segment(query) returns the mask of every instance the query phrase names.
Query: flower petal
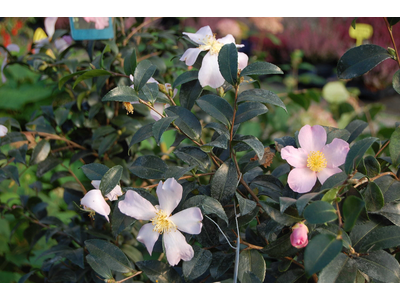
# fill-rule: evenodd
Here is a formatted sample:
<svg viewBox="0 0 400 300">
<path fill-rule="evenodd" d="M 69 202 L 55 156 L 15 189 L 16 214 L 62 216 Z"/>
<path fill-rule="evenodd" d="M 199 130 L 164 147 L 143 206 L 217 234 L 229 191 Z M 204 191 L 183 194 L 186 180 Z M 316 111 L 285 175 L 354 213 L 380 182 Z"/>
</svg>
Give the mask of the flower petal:
<svg viewBox="0 0 400 300">
<path fill-rule="evenodd" d="M 295 148 L 292 146 L 287 146 L 281 149 L 281 155 L 282 159 L 285 159 L 291 166 L 296 167 L 304 168 L 307 166 L 307 162 L 308 154 L 304 149 L 300 148 Z"/>
<path fill-rule="evenodd" d="M 187 243 L 185 238 L 183 234 L 177 230 L 178 231 L 174 231 L 168 232 L 163 234 L 163 239 L 166 255 L 168 261 L 171 266 L 177 265 L 181 259 L 185 261 L 189 261 L 194 257 L 194 252 L 192 246 Z"/>
<path fill-rule="evenodd" d="M 101 181 L 102 180 L 92 180 L 91 182 L 92 186 L 96 189 L 100 189 L 99 188 Z"/>
<path fill-rule="evenodd" d="M 224 84 L 225 80 L 221 74 L 219 70 L 218 59 L 218 55 L 214 54 L 215 55 L 211 55 L 209 51 L 204 57 L 202 63 L 202 65 L 199 71 L 198 78 L 200 83 L 202 87 L 204 87 L 208 85 L 213 88 L 217 88 Z"/>
<path fill-rule="evenodd" d="M 109 206 L 102 195 L 100 190 L 96 189 L 93 189 L 86 193 L 86 194 L 81 200 L 81 204 L 93 210 L 97 213 L 104 216 L 107 220 L 109 223 L 109 219 L 108 216 L 110 213 L 110 208 Z"/>
<path fill-rule="evenodd" d="M 335 174 L 342 172 L 342 171 L 340 168 L 336 167 L 331 168 L 327 167 L 328 168 L 325 168 L 319 172 L 317 174 L 318 179 L 322 185 L 325 181 L 326 181 L 326 179 Z"/>
<path fill-rule="evenodd" d="M 204 45 L 205 43 L 205 41 L 204 41 L 207 36 L 213 36 L 212 30 L 211 30 L 210 26 L 205 26 L 201 28 L 195 33 L 191 33 L 183 32 L 183 34 L 187 35 L 191 40 L 199 44 Z"/>
<path fill-rule="evenodd" d="M 0 125 L 0 137 L 4 137 L 7 133 L 8 132 L 8 128 L 3 125 Z"/>
<path fill-rule="evenodd" d="M 44 21 L 45 29 L 48 36 L 50 38 L 52 37 L 55 31 L 55 25 L 57 21 L 58 17 L 46 17 Z"/>
<path fill-rule="evenodd" d="M 163 184 L 161 180 L 156 191 L 159 201 L 161 211 L 162 209 L 169 216 L 177 206 L 181 200 L 182 196 L 183 190 L 182 186 L 173 178 L 168 178 Z"/>
<path fill-rule="evenodd" d="M 159 236 L 158 232 L 153 230 L 155 226 L 151 223 L 146 223 L 148 224 L 143 225 L 139 231 L 137 238 L 138 241 L 144 243 L 150 255 L 152 254 L 153 247 Z"/>
<path fill-rule="evenodd" d="M 321 151 L 324 146 L 325 146 L 327 138 L 327 135 L 325 130 L 322 126 L 318 125 L 315 125 L 311 127 L 310 125 L 304 125 L 300 130 L 298 137 L 299 143 L 302 149 L 303 147 L 307 152 L 314 151 Z"/>
<path fill-rule="evenodd" d="M 223 44 L 225 44 L 234 43 L 235 45 L 235 39 L 232 34 L 229 34 L 224 37 L 219 39 L 217 39 L 217 41 Z"/>
<path fill-rule="evenodd" d="M 202 50 L 199 48 L 190 48 L 186 50 L 180 59 L 180 61 L 185 61 L 185 62 L 187 66 L 191 66 L 195 63 L 198 56 Z"/>
<path fill-rule="evenodd" d="M 178 228 L 181 231 L 191 234 L 198 234 L 201 232 L 202 224 L 201 222 L 203 218 L 201 211 L 198 207 L 192 207 L 187 209 L 186 209 L 179 212 L 170 217 L 169 216 L 169 220 L 173 222 Z"/>
<path fill-rule="evenodd" d="M 296 168 L 292 170 L 291 170 L 288 177 L 288 183 L 290 188 L 294 191 L 300 193 L 305 193 L 310 191 L 314 186 L 316 182 L 317 178 L 317 177 L 316 173 L 312 171 L 308 168 Z"/>
<path fill-rule="evenodd" d="M 119 196 L 123 195 L 120 185 L 116 185 L 111 192 L 106 195 L 107 198 L 112 201 L 117 200 L 118 200 L 118 196 Z"/>
<path fill-rule="evenodd" d="M 248 64 L 248 58 L 249 60 L 248 56 L 245 53 L 239 52 L 238 53 L 238 69 L 243 70 Z"/>
<path fill-rule="evenodd" d="M 322 150 L 324 154 L 327 161 L 327 167 L 330 168 L 334 168 L 339 166 L 345 163 L 346 158 L 347 154 L 349 151 L 349 144 L 345 141 L 341 139 L 335 138 L 331 143 L 324 146 Z"/>
<path fill-rule="evenodd" d="M 122 213 L 129 216 L 139 220 L 149 220 L 156 216 L 156 210 L 154 206 L 146 199 L 141 196 L 136 192 L 131 190 L 128 190 L 125 195 L 125 199 L 118 203 L 118 207 Z"/>
<path fill-rule="evenodd" d="M 156 110 L 162 114 L 164 113 L 164 103 L 154 103 L 154 106 L 155 110 Z M 157 113 L 152 110 L 150 110 L 150 114 L 155 121 L 157 121 L 161 119 L 162 117 Z"/>
</svg>

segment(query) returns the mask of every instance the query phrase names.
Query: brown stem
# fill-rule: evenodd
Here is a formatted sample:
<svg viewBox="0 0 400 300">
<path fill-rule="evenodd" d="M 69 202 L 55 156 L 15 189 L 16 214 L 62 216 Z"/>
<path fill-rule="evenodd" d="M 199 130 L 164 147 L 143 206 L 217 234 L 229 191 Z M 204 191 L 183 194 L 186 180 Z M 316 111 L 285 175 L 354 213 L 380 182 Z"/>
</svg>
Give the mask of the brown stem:
<svg viewBox="0 0 400 300">
<path fill-rule="evenodd" d="M 390 140 L 388 140 L 382 147 L 375 155 L 375 158 L 387 147 L 390 142 Z"/>
<path fill-rule="evenodd" d="M 87 191 L 81 182 L 75 175 L 72 171 L 71 168 L 67 167 L 62 163 L 61 162 L 61 166 L 62 166 L 68 170 L 68 171 L 78 184 L 81 186 L 82 190 L 86 195 Z"/>
<path fill-rule="evenodd" d="M 338 202 L 336 200 L 336 206 L 338 218 L 339 223 L 339 227 L 341 228 L 343 227 L 342 218 L 341 216 Z"/>
<path fill-rule="evenodd" d="M 379 178 L 384 176 L 389 175 L 393 176 L 397 181 L 400 181 L 400 179 L 392 172 L 384 172 L 374 177 L 369 179 L 365 177 L 361 179 L 360 180 L 354 187 L 355 188 L 369 181 L 373 181 Z"/>
<path fill-rule="evenodd" d="M 140 274 L 143 272 L 141 271 L 139 271 L 134 274 L 130 276 L 119 281 L 116 281 L 116 283 L 121 283 Z"/>
<path fill-rule="evenodd" d="M 384 17 L 385 22 L 391 39 L 392 43 L 393 44 L 396 55 L 396 59 L 398 63 L 398 64 L 400 68 L 400 63 L 399 56 L 396 45 L 395 41 L 393 36 L 391 27 L 386 17 Z"/>
<path fill-rule="evenodd" d="M 72 145 L 73 147 L 81 149 L 86 150 L 86 148 L 78 144 L 63 137 L 61 137 L 57 135 L 41 132 L 33 131 L 23 131 L 20 133 L 23 133 L 25 135 L 32 135 L 37 134 L 44 137 L 51 139 L 57 140 L 61 140 L 66 142 Z"/>
<path fill-rule="evenodd" d="M 216 173 L 214 172 L 209 172 L 211 173 L 206 173 L 191 175 L 184 176 L 179 178 L 178 180 L 189 179 L 189 178 L 205 176 L 213 175 Z M 143 187 L 143 188 L 147 189 L 151 189 L 158 186 L 158 182 L 157 184 L 155 184 Z"/>
<path fill-rule="evenodd" d="M 162 17 L 155 17 L 157 18 L 152 18 L 149 20 L 144 22 L 134 29 L 133 28 L 132 32 L 124 39 L 123 44 L 125 47 L 127 43 L 132 36 L 137 33 L 140 29 L 154 21 L 155 21 L 161 18 Z"/>
</svg>

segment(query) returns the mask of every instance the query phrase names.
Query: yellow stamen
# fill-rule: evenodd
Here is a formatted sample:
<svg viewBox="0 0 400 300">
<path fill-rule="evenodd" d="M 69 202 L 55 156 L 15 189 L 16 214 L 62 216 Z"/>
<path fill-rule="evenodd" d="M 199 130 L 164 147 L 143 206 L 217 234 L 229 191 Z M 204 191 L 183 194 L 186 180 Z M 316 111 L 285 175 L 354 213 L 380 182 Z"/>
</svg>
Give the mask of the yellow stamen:
<svg viewBox="0 0 400 300">
<path fill-rule="evenodd" d="M 205 38 L 205 43 L 204 45 L 200 45 L 199 48 L 204 51 L 205 50 L 209 50 L 211 54 L 211 55 L 218 54 L 223 45 L 220 41 L 219 43 L 215 38 L 215 34 L 214 36 L 210 36 L 210 35 Z"/>
<path fill-rule="evenodd" d="M 123 104 L 126 110 L 127 110 L 127 114 L 132 113 L 133 115 L 134 110 L 133 105 L 129 102 L 123 102 Z"/>
<path fill-rule="evenodd" d="M 325 157 L 323 153 L 319 151 L 312 151 L 308 156 L 307 163 L 307 167 L 309 167 L 312 171 L 317 172 L 319 172 L 323 170 L 327 166 L 327 162 Z"/>
<path fill-rule="evenodd" d="M 173 222 L 168 219 L 168 215 L 162 210 L 158 210 L 155 217 L 151 219 L 150 220 L 154 226 L 154 227 L 153 231 L 157 231 L 161 234 L 165 232 L 169 232 L 172 230 L 176 231 L 177 227 Z"/>
</svg>

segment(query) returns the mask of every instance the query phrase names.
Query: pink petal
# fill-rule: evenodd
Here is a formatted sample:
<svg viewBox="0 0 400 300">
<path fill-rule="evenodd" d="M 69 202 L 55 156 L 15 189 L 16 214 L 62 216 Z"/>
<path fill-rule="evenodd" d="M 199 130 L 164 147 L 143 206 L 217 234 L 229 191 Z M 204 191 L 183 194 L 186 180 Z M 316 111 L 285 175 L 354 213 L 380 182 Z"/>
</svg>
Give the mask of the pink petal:
<svg viewBox="0 0 400 300">
<path fill-rule="evenodd" d="M 158 85 L 158 81 L 156 80 L 152 77 L 146 82 L 149 83 L 157 83 Z"/>
<path fill-rule="evenodd" d="M 209 86 L 213 88 L 217 88 L 224 84 L 225 81 L 223 77 L 220 72 L 218 62 L 218 55 L 214 54 L 215 55 L 211 55 L 209 51 L 204 57 L 202 63 L 202 65 L 199 71 L 198 78 L 200 83 L 202 87 Z"/>
<path fill-rule="evenodd" d="M 317 178 L 317 177 L 316 173 L 312 171 L 308 168 L 296 168 L 292 170 L 291 170 L 288 176 L 288 180 L 287 180 L 290 188 L 294 191 L 300 193 L 305 193 L 310 191 L 314 186 L 316 182 Z"/>
<path fill-rule="evenodd" d="M 151 222 L 147 224 L 143 225 L 139 231 L 137 238 L 138 241 L 144 243 L 150 255 L 152 254 L 153 247 L 159 236 L 158 232 L 153 230 L 154 226 Z"/>
<path fill-rule="evenodd" d="M 234 39 L 233 35 L 229 34 L 224 37 L 216 40 L 219 42 L 223 44 L 225 44 L 234 43 L 235 45 L 235 37 Z"/>
<path fill-rule="evenodd" d="M 99 189 L 99 188 L 101 181 L 102 180 L 92 180 L 91 183 L 94 188 Z"/>
<path fill-rule="evenodd" d="M 116 185 L 111 192 L 106 195 L 107 198 L 112 201 L 117 200 L 118 200 L 118 196 L 122 196 L 123 195 L 120 185 Z"/>
<path fill-rule="evenodd" d="M 308 243 L 308 228 L 302 223 L 297 223 L 292 229 L 294 230 L 290 236 L 291 245 L 297 248 L 304 248 Z"/>
<path fill-rule="evenodd" d="M 248 57 L 245 53 L 239 52 L 238 53 L 238 69 L 243 70 L 248 64 Z"/>
<path fill-rule="evenodd" d="M 156 191 L 159 201 L 160 205 L 160 209 L 164 211 L 169 216 L 177 206 L 181 200 L 182 196 L 183 189 L 181 185 L 173 178 L 168 178 L 163 184 L 161 180 Z"/>
<path fill-rule="evenodd" d="M 102 195 L 100 190 L 94 189 L 88 192 L 81 200 L 81 204 L 93 210 L 97 213 L 104 216 L 107 220 L 109 223 L 109 219 L 108 216 L 110 213 L 110 208 L 109 206 Z"/>
<path fill-rule="evenodd" d="M 5 125 L 0 125 L 0 137 L 4 137 L 6 135 L 8 131 L 7 127 L 3 126 Z"/>
<path fill-rule="evenodd" d="M 323 147 L 324 147 L 326 142 L 327 136 L 325 129 L 321 126 L 319 125 L 315 125 L 311 127 L 310 125 L 304 125 L 300 130 L 298 137 L 299 143 L 302 149 L 303 147 L 307 152 L 316 151 L 321 151 Z"/>
<path fill-rule="evenodd" d="M 192 66 L 196 61 L 198 56 L 202 50 L 198 48 L 190 48 L 186 50 L 180 59 L 180 61 L 185 61 L 186 65 L 188 66 Z"/>
<path fill-rule="evenodd" d="M 165 248 L 167 260 L 171 266 L 177 265 L 181 259 L 185 261 L 189 261 L 194 257 L 194 252 L 192 246 L 187 243 L 185 238 L 183 234 L 177 230 L 178 231 L 174 231 L 168 232 L 163 234 L 163 240 Z"/>
<path fill-rule="evenodd" d="M 55 25 L 57 21 L 58 17 L 46 17 L 44 21 L 45 29 L 46 32 L 49 38 L 51 38 L 53 35 L 55 31 Z"/>
<path fill-rule="evenodd" d="M 201 28 L 195 33 L 191 33 L 183 32 L 183 34 L 187 35 L 191 40 L 199 44 L 204 45 L 205 43 L 204 41 L 207 36 L 213 36 L 212 30 L 211 30 L 210 26 L 205 26 Z"/>
<path fill-rule="evenodd" d="M 292 146 L 287 146 L 281 149 L 281 155 L 282 159 L 285 159 L 291 166 L 296 167 L 304 168 L 307 166 L 307 162 L 308 154 L 304 149 L 300 148 L 295 148 Z"/>
<path fill-rule="evenodd" d="M 202 224 L 201 222 L 203 218 L 201 211 L 198 207 L 192 207 L 187 209 L 186 209 L 179 212 L 168 218 L 178 227 L 178 229 L 181 231 L 191 234 L 198 234 L 201 232 Z"/>
<path fill-rule="evenodd" d="M 349 144 L 345 141 L 344 140 L 335 138 L 330 144 L 325 145 L 322 151 L 324 154 L 327 161 L 327 167 L 330 168 L 334 168 L 339 166 L 345 163 L 346 158 L 347 154 L 349 151 Z"/>
<path fill-rule="evenodd" d="M 154 206 L 147 200 L 141 196 L 137 192 L 130 190 L 128 190 L 125 195 L 125 199 L 119 202 L 118 205 L 119 208 L 122 213 L 129 216 L 139 220 L 149 220 L 156 216 L 156 210 Z"/>
<path fill-rule="evenodd" d="M 339 168 L 337 167 L 331 168 L 327 167 L 325 168 L 319 172 L 317 174 L 318 179 L 322 185 L 325 181 L 326 181 L 326 179 L 335 174 L 342 172 L 343 171 Z"/>
</svg>

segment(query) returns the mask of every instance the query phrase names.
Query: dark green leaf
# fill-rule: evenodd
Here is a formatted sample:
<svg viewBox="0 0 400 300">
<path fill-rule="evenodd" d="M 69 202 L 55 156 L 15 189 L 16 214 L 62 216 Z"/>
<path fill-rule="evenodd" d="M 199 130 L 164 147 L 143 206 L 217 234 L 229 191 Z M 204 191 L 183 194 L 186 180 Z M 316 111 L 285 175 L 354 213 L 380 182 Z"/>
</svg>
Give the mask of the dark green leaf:
<svg viewBox="0 0 400 300">
<path fill-rule="evenodd" d="M 152 123 L 152 134 L 154 137 L 158 146 L 160 143 L 161 137 L 163 133 L 167 130 L 170 125 L 178 116 L 173 116 L 175 117 L 168 117 L 162 118 L 154 123 Z"/>
<path fill-rule="evenodd" d="M 366 207 L 368 211 L 375 212 L 381 209 L 384 205 L 384 200 L 382 192 L 379 187 L 376 183 L 371 181 L 372 182 L 369 182 L 365 191 L 363 197 L 365 201 Z"/>
<path fill-rule="evenodd" d="M 309 193 L 304 195 L 303 195 L 297 199 L 296 206 L 299 214 L 301 215 L 304 209 L 309 202 L 311 200 L 320 194 L 321 193 Z"/>
<path fill-rule="evenodd" d="M 51 148 L 49 141 L 48 141 L 44 139 L 37 143 L 37 144 L 32 153 L 32 154 L 29 165 L 34 165 L 39 163 L 45 160 L 50 152 Z"/>
<path fill-rule="evenodd" d="M 233 114 L 233 110 L 230 104 L 224 99 L 216 95 L 212 94 L 207 94 L 196 100 L 197 105 L 204 111 L 221 122 L 228 127 L 232 120 Z"/>
<path fill-rule="evenodd" d="M 238 97 L 237 101 L 240 102 L 245 101 L 249 101 L 258 102 L 266 104 L 270 104 L 283 108 L 286 112 L 286 106 L 276 94 L 270 91 L 261 89 L 249 89 L 251 90 L 246 90 L 241 93 Z"/>
<path fill-rule="evenodd" d="M 174 178 L 177 180 L 185 174 L 189 173 L 189 172 L 194 168 L 190 166 L 188 167 L 172 166 L 168 166 L 168 169 L 164 175 L 165 178 Z"/>
<path fill-rule="evenodd" d="M 290 237 L 291 233 L 288 233 L 271 242 L 262 250 L 261 249 L 262 253 L 266 253 L 269 256 L 275 258 L 279 258 L 287 256 L 293 256 L 300 251 L 296 248 L 291 245 Z"/>
<path fill-rule="evenodd" d="M 183 83 L 180 89 L 179 97 L 180 105 L 185 108 L 189 110 L 191 110 L 195 104 L 195 100 L 197 100 L 200 95 L 201 94 L 203 89 L 199 82 L 199 80 L 195 80 L 185 83 Z"/>
<path fill-rule="evenodd" d="M 137 66 L 135 70 L 133 75 L 134 77 L 134 87 L 135 91 L 140 91 L 148 81 L 153 75 L 154 74 L 156 70 L 156 66 L 152 64 L 149 60 L 142 60 Z"/>
<path fill-rule="evenodd" d="M 235 136 L 233 140 L 233 141 L 241 143 L 244 143 L 249 146 L 255 151 L 257 155 L 259 160 L 260 160 L 263 158 L 264 154 L 264 145 L 255 137 L 250 135 L 246 135 L 244 136 L 237 137 Z"/>
<path fill-rule="evenodd" d="M 343 211 L 344 225 L 344 230 L 346 231 L 350 231 L 353 227 L 357 221 L 358 217 L 365 206 L 365 202 L 361 199 L 355 196 L 350 196 L 345 199 L 345 200 L 342 207 Z"/>
<path fill-rule="evenodd" d="M 346 180 L 348 176 L 347 175 L 345 172 L 340 172 L 329 177 L 324 183 L 321 188 L 321 191 L 334 188 L 335 187 L 342 185 Z"/>
<path fill-rule="evenodd" d="M 146 155 L 137 158 L 131 165 L 129 169 L 132 173 L 140 178 L 149 179 L 160 179 L 164 178 L 164 173 L 167 171 L 168 167 L 162 159 L 157 156 L 151 155 Z"/>
<path fill-rule="evenodd" d="M 312 239 L 307 246 L 305 250 L 304 257 L 304 264 L 306 273 L 310 276 L 315 273 L 321 270 L 331 262 L 340 252 L 342 248 L 342 240 L 338 239 L 331 235 L 319 234 Z"/>
<path fill-rule="evenodd" d="M 129 258 L 134 262 L 136 263 L 140 261 L 143 261 L 143 256 L 141 252 L 136 248 L 128 244 L 123 244 L 121 248 L 121 249 L 127 256 Z"/>
<path fill-rule="evenodd" d="M 230 159 L 229 159 L 223 163 L 216 172 L 211 181 L 211 196 L 216 199 L 220 201 L 223 206 L 230 202 L 234 195 L 236 190 L 238 180 L 238 176 L 236 168 L 234 162 Z"/>
<path fill-rule="evenodd" d="M 349 249 L 352 244 L 350 238 L 346 232 L 341 228 L 337 225 L 333 223 L 326 223 L 328 224 L 319 225 L 315 230 L 322 234 L 329 234 L 335 236 L 333 237 L 341 236 L 343 243 L 343 247 Z"/>
<path fill-rule="evenodd" d="M 346 174 L 348 174 L 352 173 L 354 168 L 356 168 L 363 158 L 363 156 L 367 150 L 371 147 L 372 144 L 378 140 L 378 139 L 373 137 L 369 137 L 362 140 L 360 140 L 353 144 L 353 145 L 350 149 L 346 157 L 344 167 Z"/>
<path fill-rule="evenodd" d="M 183 205 L 184 209 L 195 206 L 200 208 L 203 214 L 207 215 L 210 214 L 214 214 L 221 218 L 223 220 L 228 224 L 228 219 L 224 210 L 221 204 L 216 199 L 203 195 L 198 195 L 193 197 L 192 197 L 185 201 Z"/>
<path fill-rule="evenodd" d="M 319 283 L 354 283 L 356 279 L 357 268 L 354 260 L 349 257 L 343 253 L 339 253 L 319 274 Z"/>
<path fill-rule="evenodd" d="M 81 166 L 81 168 L 84 173 L 88 178 L 90 180 L 101 180 L 104 175 L 109 169 L 107 166 L 97 163 L 90 163 L 92 164 L 88 164 Z"/>
<path fill-rule="evenodd" d="M 36 174 L 37 177 L 41 177 L 42 176 L 46 173 L 59 165 L 63 161 L 59 158 L 53 157 L 54 156 L 49 156 L 43 161 L 38 164 Z"/>
<path fill-rule="evenodd" d="M 228 83 L 232 85 L 236 85 L 238 80 L 238 52 L 235 43 L 231 43 L 229 44 L 225 44 L 220 50 L 218 56 L 218 63 L 221 74 Z"/>
<path fill-rule="evenodd" d="M 360 245 L 360 252 L 368 252 L 386 249 L 388 248 L 392 248 L 396 247 L 400 245 L 400 227 L 392 225 L 393 226 L 389 226 L 380 228 L 376 228 L 370 232 L 365 237 L 362 241 Z"/>
<path fill-rule="evenodd" d="M 352 29 L 356 29 L 356 22 L 357 18 L 354 18 L 352 21 L 351 26 L 354 28 Z"/>
<path fill-rule="evenodd" d="M 349 139 L 350 135 L 349 131 L 345 129 L 338 129 L 331 127 L 325 127 L 325 128 L 327 132 L 327 139 L 326 144 L 330 144 L 333 140 L 335 138 L 341 139 L 345 141 L 346 141 Z"/>
<path fill-rule="evenodd" d="M 257 204 L 255 201 L 250 200 L 243 197 L 238 193 L 236 192 L 235 194 L 237 199 L 238 199 L 240 214 L 242 216 L 246 215 L 252 212 L 256 208 Z"/>
<path fill-rule="evenodd" d="M 400 200 L 400 182 L 388 175 L 387 176 L 383 176 L 379 178 L 375 179 L 374 183 L 375 182 L 383 193 L 385 203 Z"/>
<path fill-rule="evenodd" d="M 201 134 L 201 125 L 199 121 L 194 114 L 187 109 L 182 107 L 177 106 L 173 106 L 165 109 L 166 115 L 170 117 L 179 116 L 175 121 L 175 123 L 179 128 L 184 133 L 192 139 L 196 140 L 200 138 Z"/>
<path fill-rule="evenodd" d="M 9 178 L 13 180 L 20 186 L 19 178 L 19 174 L 18 169 L 16 166 L 12 165 L 8 165 L 0 169 L 0 171 L 2 170 Z"/>
<path fill-rule="evenodd" d="M 250 185 L 251 189 L 257 188 L 258 190 L 258 194 L 261 195 L 266 195 L 275 200 L 278 202 L 279 201 L 279 197 L 282 196 L 282 191 L 284 188 L 281 182 L 276 178 L 270 175 L 259 175 L 253 179 Z"/>
<path fill-rule="evenodd" d="M 321 224 L 333 221 L 337 219 L 336 209 L 330 204 L 326 202 L 322 201 L 315 201 L 306 207 L 303 214 L 308 223 L 313 224 Z"/>
<path fill-rule="evenodd" d="M 248 251 L 243 251 L 240 253 L 239 260 L 239 265 L 238 278 L 242 283 L 243 281 L 244 273 L 248 272 L 252 272 L 262 283 L 264 281 L 266 270 L 266 266 L 265 261 L 261 254 L 258 251 L 254 250 L 246 250 Z"/>
<path fill-rule="evenodd" d="M 114 143 L 118 138 L 119 137 L 118 133 L 112 133 L 108 135 L 101 140 L 98 150 L 98 155 L 101 156 L 108 150 L 112 147 Z"/>
<path fill-rule="evenodd" d="M 351 79 L 360 76 L 369 71 L 382 62 L 387 59 L 392 57 L 391 56 L 386 49 L 376 45 L 370 44 L 366 44 L 356 47 L 352 48 L 345 53 L 339 60 L 337 67 L 337 71 L 339 79 Z"/>
<path fill-rule="evenodd" d="M 147 124 L 139 128 L 133 136 L 130 142 L 130 147 L 131 147 L 135 144 L 147 139 L 153 136 L 153 127 L 155 123 L 153 122 L 154 123 Z"/>
<path fill-rule="evenodd" d="M 228 269 L 232 266 L 235 255 L 234 253 L 229 253 L 227 254 L 223 252 L 214 252 L 212 255 L 212 261 L 210 267 L 210 273 L 213 278 L 218 279 L 224 275 Z"/>
<path fill-rule="evenodd" d="M 400 94 L 400 70 L 398 70 L 393 76 L 392 80 L 392 84 L 393 88 L 396 92 Z"/>
<path fill-rule="evenodd" d="M 157 98 L 159 92 L 159 88 L 157 83 L 151 82 L 153 83 L 146 83 L 139 92 L 139 98 L 149 101 L 153 103 Z"/>
<path fill-rule="evenodd" d="M 285 213 L 281 213 L 278 209 L 276 209 L 269 205 L 264 202 L 260 202 L 260 204 L 263 210 L 275 221 L 280 224 L 288 226 L 294 225 L 293 224 L 301 221 L 303 219 L 296 217 L 292 216 Z"/>
<path fill-rule="evenodd" d="M 121 180 L 123 170 L 123 166 L 117 165 L 108 170 L 103 176 L 100 183 L 99 188 L 104 196 L 108 194 L 114 189 L 116 185 L 118 185 L 120 180 Z"/>
<path fill-rule="evenodd" d="M 268 108 L 265 105 L 258 102 L 246 102 L 238 105 L 238 109 L 236 114 L 235 123 L 236 124 L 238 124 L 244 122 L 264 113 L 268 112 Z"/>
<path fill-rule="evenodd" d="M 391 157 L 393 166 L 396 168 L 400 165 L 400 127 L 397 127 L 391 136 L 390 141 L 389 147 L 390 157 Z"/>
<path fill-rule="evenodd" d="M 193 81 L 198 79 L 198 70 L 190 70 L 192 71 L 188 71 L 178 76 L 174 82 L 173 81 L 172 90 L 180 85 L 188 82 Z"/>
<path fill-rule="evenodd" d="M 128 227 L 132 225 L 137 220 L 124 214 L 120 212 L 118 205 L 115 205 L 112 214 L 111 221 L 111 225 L 112 233 L 114 237 L 117 237 L 119 233 L 120 233 Z M 120 199 L 120 200 L 124 199 L 125 195 L 123 195 Z"/>
<path fill-rule="evenodd" d="M 279 74 L 283 74 L 283 71 L 278 67 L 270 63 L 266 62 L 262 62 L 258 61 L 251 64 L 247 66 L 241 71 L 240 76 L 251 75 L 262 75 Z"/>
<path fill-rule="evenodd" d="M 368 123 L 364 121 L 356 119 L 348 124 L 345 129 L 349 132 L 350 132 L 350 136 L 347 140 L 347 141 L 349 144 L 357 138 L 363 131 L 368 125 Z"/>
<path fill-rule="evenodd" d="M 136 50 L 134 48 L 131 55 L 127 55 L 124 60 L 124 71 L 126 75 L 133 75 L 135 71 L 137 64 Z"/>
<path fill-rule="evenodd" d="M 73 85 L 73 90 L 77 84 L 84 80 L 95 77 L 103 76 L 108 75 L 108 76 L 112 75 L 111 73 L 105 70 L 95 69 L 97 70 L 90 70 L 84 73 L 78 77 L 75 81 Z"/>
<path fill-rule="evenodd" d="M 110 269 L 102 260 L 97 257 L 90 254 L 86 256 L 86 260 L 93 270 L 97 273 L 102 277 L 106 279 L 113 279 L 113 277 Z"/>
<path fill-rule="evenodd" d="M 288 207 L 293 205 L 297 203 L 297 200 L 292 198 L 286 197 L 279 197 L 280 207 L 280 212 L 283 213 Z"/>
<path fill-rule="evenodd" d="M 350 238 L 352 242 L 353 247 L 355 251 L 359 251 L 360 246 L 363 242 L 363 239 L 372 231 L 376 228 L 382 227 L 381 226 L 381 225 L 372 221 L 368 221 L 367 223 L 360 225 L 355 225 L 350 233 Z"/>
<path fill-rule="evenodd" d="M 137 262 L 136 264 L 149 278 L 152 282 L 163 283 L 179 283 L 182 281 L 179 275 L 172 267 L 165 263 L 161 262 L 157 260 L 148 260 L 146 261 Z"/>
<path fill-rule="evenodd" d="M 388 219 L 395 224 L 395 225 L 400 226 L 400 203 L 399 203 L 396 201 L 391 201 L 393 202 L 386 203 L 381 210 L 373 213 L 376 213 L 383 216 Z"/>
<path fill-rule="evenodd" d="M 137 94 L 135 90 L 127 86 L 121 86 L 113 89 L 106 94 L 102 99 L 102 101 L 108 101 L 127 102 L 139 102 L 139 99 Z"/>
<path fill-rule="evenodd" d="M 296 269 L 291 269 L 281 275 L 277 278 L 276 283 L 295 283 L 300 281 L 301 282 L 300 280 L 305 277 L 305 274 L 304 269 L 298 268 Z"/>
<path fill-rule="evenodd" d="M 71 79 L 77 75 L 83 74 L 84 73 L 88 71 L 84 70 L 83 71 L 79 71 L 72 74 L 67 75 L 63 77 L 59 80 L 58 86 L 61 91 L 62 86 L 69 80 Z"/>
<path fill-rule="evenodd" d="M 223 135 L 227 138 L 231 137 L 230 136 L 230 133 L 227 128 L 227 127 L 219 123 L 215 123 L 213 122 L 208 124 L 203 128 L 211 128 L 215 130 L 219 135 Z"/>
<path fill-rule="evenodd" d="M 288 95 L 291 100 L 302 107 L 306 110 L 310 107 L 311 101 L 311 99 L 307 96 L 304 94 L 297 94 L 290 92 Z"/>
<path fill-rule="evenodd" d="M 61 126 L 67 119 L 68 117 L 69 111 L 70 110 L 64 107 L 58 107 L 54 112 L 55 118 L 57 125 Z"/>
<path fill-rule="evenodd" d="M 381 167 L 379 163 L 375 157 L 373 156 L 368 156 L 364 158 L 363 166 L 364 165 L 366 172 L 365 176 L 366 175 L 370 178 L 377 176 L 381 171 Z"/>
<path fill-rule="evenodd" d="M 201 171 L 206 172 L 211 166 L 211 164 L 209 156 L 203 151 L 199 148 L 194 146 L 186 146 L 178 148 L 173 153 L 180 159 L 191 166 L 192 167 L 198 166 Z"/>
<path fill-rule="evenodd" d="M 388 22 L 390 26 L 394 26 L 396 24 L 400 21 L 400 18 L 398 17 L 387 17 Z"/>
<path fill-rule="evenodd" d="M 194 254 L 193 258 L 189 261 L 184 261 L 182 265 L 182 271 L 186 281 L 190 281 L 197 278 L 206 272 L 211 263 L 212 259 L 212 255 L 209 250 L 205 250 L 196 245 L 193 246 Z"/>
</svg>

